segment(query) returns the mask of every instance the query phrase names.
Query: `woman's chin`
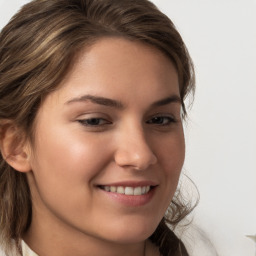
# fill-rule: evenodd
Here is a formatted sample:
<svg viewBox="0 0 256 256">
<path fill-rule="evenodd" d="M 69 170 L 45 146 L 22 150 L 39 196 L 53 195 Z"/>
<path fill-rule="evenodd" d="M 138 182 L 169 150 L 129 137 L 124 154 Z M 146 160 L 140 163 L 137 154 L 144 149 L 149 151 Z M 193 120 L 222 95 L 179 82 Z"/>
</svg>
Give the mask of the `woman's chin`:
<svg viewBox="0 0 256 256">
<path fill-rule="evenodd" d="M 141 227 L 127 228 L 126 226 L 126 230 L 124 227 L 123 229 L 121 228 L 118 230 L 113 230 L 111 231 L 111 235 L 108 236 L 108 240 L 111 240 L 115 242 L 116 243 L 125 244 L 129 244 L 139 243 L 146 240 L 152 235 L 155 230 L 155 228 L 145 227 Z"/>
</svg>

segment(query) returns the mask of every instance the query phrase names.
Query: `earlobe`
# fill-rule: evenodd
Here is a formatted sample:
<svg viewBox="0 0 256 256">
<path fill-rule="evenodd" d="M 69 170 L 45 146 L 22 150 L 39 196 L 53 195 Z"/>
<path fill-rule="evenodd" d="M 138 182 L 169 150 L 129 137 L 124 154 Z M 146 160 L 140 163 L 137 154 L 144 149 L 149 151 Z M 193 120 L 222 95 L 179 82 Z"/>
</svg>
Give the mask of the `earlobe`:
<svg viewBox="0 0 256 256">
<path fill-rule="evenodd" d="M 29 149 L 23 135 L 22 134 L 16 126 L 10 123 L 7 123 L 4 125 L 1 124 L 0 145 L 1 152 L 4 159 L 8 164 L 16 170 L 20 172 L 29 172 L 31 169 L 30 162 Z"/>
</svg>

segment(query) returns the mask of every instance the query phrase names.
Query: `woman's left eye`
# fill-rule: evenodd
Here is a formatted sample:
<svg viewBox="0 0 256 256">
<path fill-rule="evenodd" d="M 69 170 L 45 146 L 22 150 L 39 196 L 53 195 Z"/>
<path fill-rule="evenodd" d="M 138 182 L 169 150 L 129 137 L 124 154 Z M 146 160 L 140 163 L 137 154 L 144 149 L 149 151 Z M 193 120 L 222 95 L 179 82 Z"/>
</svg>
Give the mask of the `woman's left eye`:
<svg viewBox="0 0 256 256">
<path fill-rule="evenodd" d="M 164 126 L 165 125 L 170 125 L 171 123 L 175 123 L 176 121 L 177 120 L 173 117 L 169 116 L 156 116 L 152 118 L 145 123 L 151 124 L 162 125 Z"/>
<path fill-rule="evenodd" d="M 78 120 L 78 122 L 85 126 L 100 126 L 112 123 L 102 118 L 87 118 L 89 119 L 84 119 Z"/>
</svg>

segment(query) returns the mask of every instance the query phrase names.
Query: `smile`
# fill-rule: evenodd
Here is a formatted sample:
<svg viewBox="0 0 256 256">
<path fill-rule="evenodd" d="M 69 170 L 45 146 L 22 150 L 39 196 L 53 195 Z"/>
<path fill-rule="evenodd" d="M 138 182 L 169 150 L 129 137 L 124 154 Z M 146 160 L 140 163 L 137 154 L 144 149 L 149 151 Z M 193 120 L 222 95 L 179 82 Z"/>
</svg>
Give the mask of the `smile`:
<svg viewBox="0 0 256 256">
<path fill-rule="evenodd" d="M 96 186 L 102 191 L 101 195 L 103 195 L 104 200 L 112 200 L 109 202 L 114 202 L 115 204 L 122 205 L 125 207 L 141 207 L 148 204 L 152 199 L 156 193 L 159 184 L 155 182 L 147 181 L 136 182 L 128 181 L 122 181 L 124 182 L 119 182 L 115 184 L 100 185 Z"/>
<path fill-rule="evenodd" d="M 132 195 L 137 196 L 144 195 L 148 193 L 150 191 L 151 187 L 149 186 L 140 186 L 136 187 L 122 186 L 101 186 L 99 187 L 105 191 L 114 193 L 127 195 L 132 196 Z"/>
</svg>

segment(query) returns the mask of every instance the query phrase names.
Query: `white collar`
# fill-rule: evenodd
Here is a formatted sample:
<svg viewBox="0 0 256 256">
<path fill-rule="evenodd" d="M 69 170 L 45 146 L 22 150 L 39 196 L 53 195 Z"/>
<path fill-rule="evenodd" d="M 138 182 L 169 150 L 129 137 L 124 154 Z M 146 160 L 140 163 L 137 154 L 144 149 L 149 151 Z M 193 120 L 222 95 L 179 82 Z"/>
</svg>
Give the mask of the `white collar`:
<svg viewBox="0 0 256 256">
<path fill-rule="evenodd" d="M 21 242 L 22 252 L 22 256 L 39 256 L 39 255 L 32 251 L 26 243 L 22 240 Z"/>
</svg>

